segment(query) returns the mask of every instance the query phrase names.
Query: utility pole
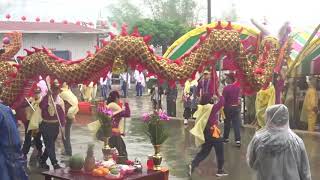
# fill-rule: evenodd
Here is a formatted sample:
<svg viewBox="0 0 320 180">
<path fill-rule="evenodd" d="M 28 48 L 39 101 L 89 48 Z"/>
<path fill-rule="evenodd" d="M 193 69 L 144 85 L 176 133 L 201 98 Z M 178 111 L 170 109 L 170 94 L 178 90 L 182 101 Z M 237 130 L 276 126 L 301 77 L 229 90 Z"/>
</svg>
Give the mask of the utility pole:
<svg viewBox="0 0 320 180">
<path fill-rule="evenodd" d="M 210 24 L 211 22 L 211 0 L 207 0 L 207 7 L 208 13 L 207 11 L 208 18 L 207 16 L 208 19 L 207 20 L 208 22 L 206 23 Z"/>
</svg>

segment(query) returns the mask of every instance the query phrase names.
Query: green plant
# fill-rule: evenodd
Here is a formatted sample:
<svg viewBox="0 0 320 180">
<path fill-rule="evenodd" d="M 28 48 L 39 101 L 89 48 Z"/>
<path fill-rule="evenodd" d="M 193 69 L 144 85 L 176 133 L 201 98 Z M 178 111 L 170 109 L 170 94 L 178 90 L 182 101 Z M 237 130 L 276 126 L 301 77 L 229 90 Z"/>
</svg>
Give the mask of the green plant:
<svg viewBox="0 0 320 180">
<path fill-rule="evenodd" d="M 165 127 L 165 123 L 169 120 L 169 118 L 166 113 L 159 111 L 161 112 L 157 112 L 146 114 L 143 115 L 143 120 L 145 123 L 144 131 L 146 135 L 150 138 L 152 144 L 155 145 L 159 145 L 166 141 L 168 137 L 168 133 Z"/>
<path fill-rule="evenodd" d="M 111 137 L 112 133 L 112 110 L 109 109 L 105 107 L 98 107 L 96 114 L 96 116 L 99 121 L 101 125 L 101 126 L 97 132 L 96 135 L 97 139 L 102 140 L 105 138 L 110 137 Z"/>
</svg>

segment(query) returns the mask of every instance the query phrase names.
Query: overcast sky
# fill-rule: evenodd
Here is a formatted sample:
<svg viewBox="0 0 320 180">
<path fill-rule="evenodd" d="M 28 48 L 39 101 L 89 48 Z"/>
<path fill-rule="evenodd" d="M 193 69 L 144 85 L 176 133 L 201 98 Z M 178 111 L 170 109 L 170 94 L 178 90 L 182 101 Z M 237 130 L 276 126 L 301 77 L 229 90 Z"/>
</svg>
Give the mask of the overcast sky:
<svg viewBox="0 0 320 180">
<path fill-rule="evenodd" d="M 290 21 L 292 25 L 301 27 L 303 26 L 316 25 L 320 23 L 320 15 L 319 10 L 320 4 L 320 0 L 252 0 L 212 0 L 212 11 L 213 16 L 221 16 L 222 12 L 231 8 L 232 4 L 236 5 L 238 15 L 241 21 L 248 22 L 251 17 L 261 21 L 265 16 L 270 23 L 276 28 L 286 21 Z M 103 11 L 102 16 L 106 16 L 105 7 L 113 3 L 117 2 L 117 0 L 0 0 L 0 8 L 9 3 L 12 5 L 10 8 L 3 10 L 0 19 L 5 21 L 5 14 L 10 13 L 13 20 L 20 20 L 21 16 L 26 16 L 28 20 L 34 21 L 35 17 L 40 17 L 41 21 L 47 21 L 52 18 L 58 21 L 66 20 L 75 22 L 76 20 L 96 22 L 94 21 L 99 18 L 99 12 Z M 206 19 L 206 0 L 195 0 L 202 9 L 200 13 L 201 18 L 200 22 L 205 23 Z M 143 9 L 143 0 L 129 0 L 137 4 Z M 144 10 L 143 12 L 148 12 Z"/>
</svg>

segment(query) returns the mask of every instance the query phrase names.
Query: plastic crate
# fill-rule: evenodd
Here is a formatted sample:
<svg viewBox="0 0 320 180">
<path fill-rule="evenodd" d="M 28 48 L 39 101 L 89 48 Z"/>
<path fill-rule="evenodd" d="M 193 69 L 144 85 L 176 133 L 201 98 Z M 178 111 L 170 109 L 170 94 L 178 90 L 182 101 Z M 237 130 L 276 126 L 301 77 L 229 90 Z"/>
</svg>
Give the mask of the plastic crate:
<svg viewBox="0 0 320 180">
<path fill-rule="evenodd" d="M 79 102 L 78 104 L 79 110 L 79 114 L 92 114 L 92 112 L 91 103 L 87 102 Z"/>
</svg>

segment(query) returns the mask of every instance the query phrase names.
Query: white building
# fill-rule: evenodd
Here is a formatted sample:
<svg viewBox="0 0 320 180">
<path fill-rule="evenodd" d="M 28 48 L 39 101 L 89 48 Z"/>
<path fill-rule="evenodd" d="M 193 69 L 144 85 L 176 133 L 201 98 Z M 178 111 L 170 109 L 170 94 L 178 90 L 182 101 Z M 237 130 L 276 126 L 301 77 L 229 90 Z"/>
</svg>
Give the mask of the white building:
<svg viewBox="0 0 320 180">
<path fill-rule="evenodd" d="M 40 48 L 43 46 L 47 48 L 52 50 L 53 53 L 62 58 L 67 59 L 79 59 L 84 57 L 87 55 L 87 51 L 95 52 L 95 46 L 99 44 L 99 37 L 107 33 L 104 31 L 76 24 L 70 23 L 61 23 L 39 22 L 28 22 L 6 21 L 0 21 L 0 38 L 2 39 L 5 33 L 13 31 L 18 31 L 23 33 L 23 42 L 21 50 L 17 53 L 18 56 L 27 54 L 22 49 L 31 49 L 31 47 L 36 47 Z"/>
</svg>

